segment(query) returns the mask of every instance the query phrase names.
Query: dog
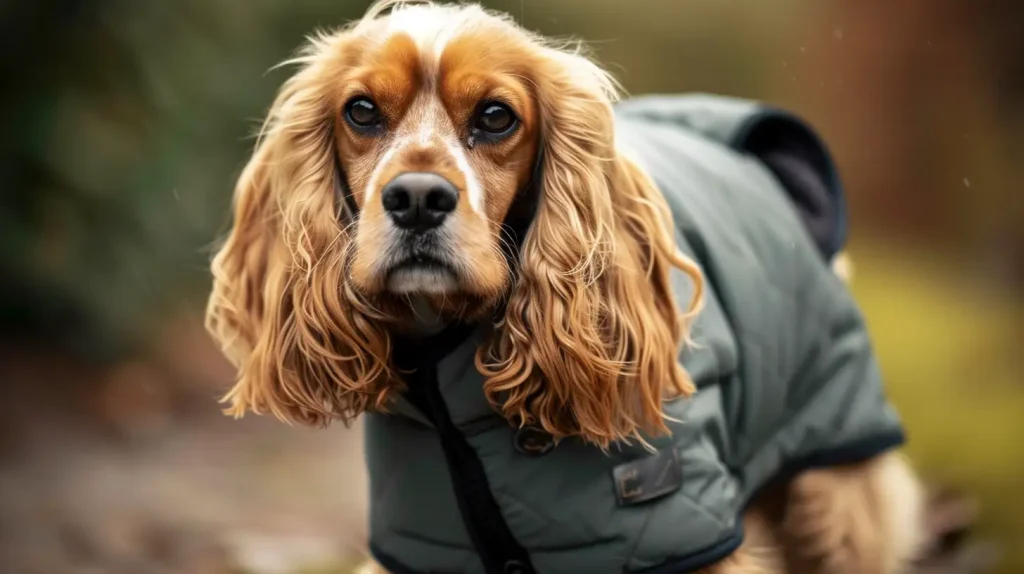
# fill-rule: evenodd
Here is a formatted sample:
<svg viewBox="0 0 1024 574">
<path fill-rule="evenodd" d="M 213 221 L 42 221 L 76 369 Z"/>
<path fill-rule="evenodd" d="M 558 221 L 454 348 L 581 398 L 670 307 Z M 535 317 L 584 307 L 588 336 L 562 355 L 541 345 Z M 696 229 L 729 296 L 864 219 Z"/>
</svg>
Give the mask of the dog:
<svg viewBox="0 0 1024 574">
<path fill-rule="evenodd" d="M 553 43 L 480 6 L 383 1 L 344 29 L 315 36 L 290 64 L 298 68 L 280 90 L 235 190 L 233 227 L 214 258 L 207 326 L 239 373 L 226 398 L 228 414 L 269 413 L 285 421 L 316 426 L 365 416 L 371 489 L 371 552 L 364 572 L 640 572 L 894 574 L 905 571 L 924 546 L 922 487 L 898 449 L 903 435 L 882 391 L 862 323 L 841 281 L 852 269 L 840 246 L 844 228 L 839 187 L 821 143 L 796 118 L 760 107 L 706 97 L 618 100 L 618 84 L 574 43 Z"/>
</svg>

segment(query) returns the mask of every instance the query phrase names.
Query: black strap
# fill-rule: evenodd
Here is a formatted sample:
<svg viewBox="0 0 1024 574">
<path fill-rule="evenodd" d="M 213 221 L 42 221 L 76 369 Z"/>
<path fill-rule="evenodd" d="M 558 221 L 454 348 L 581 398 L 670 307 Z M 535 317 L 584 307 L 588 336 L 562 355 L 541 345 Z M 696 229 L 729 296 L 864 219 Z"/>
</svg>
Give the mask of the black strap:
<svg viewBox="0 0 1024 574">
<path fill-rule="evenodd" d="M 437 359 L 446 355 L 467 338 L 472 331 L 472 327 L 459 324 L 448 327 L 441 333 L 425 341 L 397 343 L 395 356 L 399 358 L 399 368 L 412 371 L 407 377 L 407 399 L 435 425 L 445 455 L 461 517 L 476 551 L 488 574 L 530 574 L 534 572 L 528 553 L 518 543 L 505 521 L 500 508 L 491 491 L 486 473 L 474 449 L 452 421 L 445 402 L 440 392 L 437 374 Z"/>
</svg>

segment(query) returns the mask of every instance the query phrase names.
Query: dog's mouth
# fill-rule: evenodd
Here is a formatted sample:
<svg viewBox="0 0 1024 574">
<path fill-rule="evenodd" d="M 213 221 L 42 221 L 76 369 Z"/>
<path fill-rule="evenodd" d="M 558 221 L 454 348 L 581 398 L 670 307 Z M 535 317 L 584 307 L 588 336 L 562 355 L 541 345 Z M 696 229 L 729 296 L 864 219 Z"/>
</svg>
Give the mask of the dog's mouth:
<svg viewBox="0 0 1024 574">
<path fill-rule="evenodd" d="M 387 276 L 387 284 L 390 291 L 401 294 L 426 293 L 445 293 L 455 290 L 458 284 L 458 275 L 454 265 L 442 258 L 432 254 L 418 253 L 409 255 L 400 259 L 390 267 Z"/>
</svg>

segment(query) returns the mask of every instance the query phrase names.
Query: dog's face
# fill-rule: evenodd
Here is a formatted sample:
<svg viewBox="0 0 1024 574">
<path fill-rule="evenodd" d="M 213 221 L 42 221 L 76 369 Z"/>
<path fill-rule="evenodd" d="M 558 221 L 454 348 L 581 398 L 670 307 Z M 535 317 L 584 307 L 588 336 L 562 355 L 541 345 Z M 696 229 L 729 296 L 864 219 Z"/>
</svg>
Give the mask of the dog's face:
<svg viewBox="0 0 1024 574">
<path fill-rule="evenodd" d="M 521 29 L 511 19 L 471 6 L 408 5 L 386 0 L 353 26 L 311 40 L 271 108 L 261 138 L 235 189 L 234 228 L 213 261 L 214 287 L 207 314 L 208 326 L 239 370 L 239 381 L 228 397 L 236 414 L 251 409 L 310 424 L 352 417 L 368 409 L 383 408 L 401 383 L 391 359 L 391 337 L 414 322 L 413 297 L 450 319 L 477 320 L 500 313 L 491 337 L 478 348 L 477 367 L 486 378 L 485 393 L 508 419 L 537 423 L 556 436 L 579 435 L 600 444 L 646 431 L 664 431 L 660 400 L 689 389 L 689 381 L 675 359 L 686 329 L 668 279 L 672 266 L 689 273 L 700 290 L 697 268 L 676 251 L 668 207 L 647 175 L 616 151 L 612 107 L 616 85 L 605 72 L 574 49 L 554 45 Z M 509 220 L 517 221 L 515 241 L 506 228 Z"/>
<path fill-rule="evenodd" d="M 528 83 L 528 39 L 502 20 L 473 12 L 472 27 L 466 26 L 466 14 L 413 6 L 377 21 L 363 30 L 366 40 L 345 66 L 334 98 L 337 117 L 333 127 L 337 153 L 355 205 L 351 266 L 347 278 L 354 288 L 367 295 L 434 295 L 443 298 L 492 300 L 507 289 L 511 276 L 502 247 L 502 225 L 511 206 L 529 179 L 538 144 L 538 120 L 535 88 Z"/>
</svg>

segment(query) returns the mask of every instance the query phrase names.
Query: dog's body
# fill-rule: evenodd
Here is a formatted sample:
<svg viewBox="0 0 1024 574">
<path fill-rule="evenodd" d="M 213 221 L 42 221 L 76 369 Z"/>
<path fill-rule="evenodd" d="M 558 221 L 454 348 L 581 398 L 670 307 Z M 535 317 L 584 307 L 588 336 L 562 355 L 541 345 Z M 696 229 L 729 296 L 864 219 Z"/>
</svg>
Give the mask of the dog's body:
<svg viewBox="0 0 1024 574">
<path fill-rule="evenodd" d="M 744 116 L 709 113 L 700 102 L 669 98 L 613 112 L 614 83 L 594 64 L 475 7 L 399 6 L 385 16 L 386 1 L 355 26 L 314 41 L 275 104 L 264 136 L 238 186 L 234 229 L 216 259 L 208 325 L 239 368 L 239 382 L 229 396 L 235 415 L 250 409 L 313 425 L 368 413 L 374 553 L 391 571 L 642 572 L 899 574 L 921 548 L 921 490 L 907 464 L 893 451 L 903 435 L 884 397 L 862 323 L 845 289 L 827 270 L 846 276 L 841 190 L 824 149 L 809 130 L 789 115 L 751 110 Z M 414 515 L 416 504 L 446 517 Z M 442 351 L 434 341 L 463 333 Z M 535 433 L 522 444 L 517 427 Z M 688 164 L 682 173 L 658 166 Z M 701 171 L 729 173 L 702 179 Z"/>
<path fill-rule="evenodd" d="M 886 454 L 869 461 L 844 467 L 810 471 L 787 483 L 776 485 L 755 500 L 743 518 L 745 537 L 741 546 L 730 556 L 714 564 L 691 572 L 695 574 L 810 574 L 899 573 L 908 572 L 913 559 L 924 549 L 919 510 L 923 507 L 920 485 L 905 461 L 898 454 Z M 358 574 L 393 574 L 371 559 L 359 567 Z"/>
</svg>

